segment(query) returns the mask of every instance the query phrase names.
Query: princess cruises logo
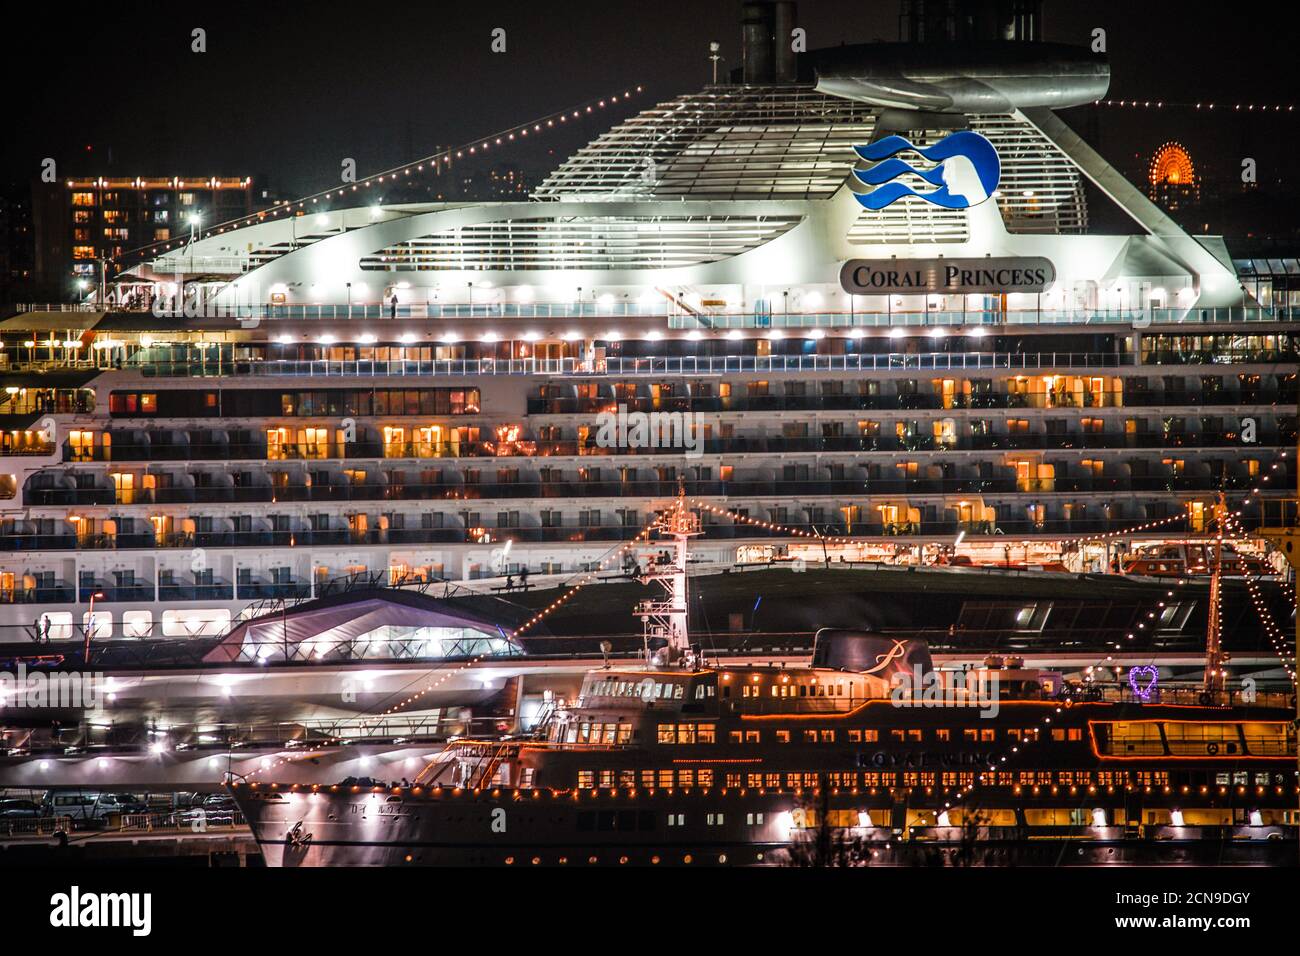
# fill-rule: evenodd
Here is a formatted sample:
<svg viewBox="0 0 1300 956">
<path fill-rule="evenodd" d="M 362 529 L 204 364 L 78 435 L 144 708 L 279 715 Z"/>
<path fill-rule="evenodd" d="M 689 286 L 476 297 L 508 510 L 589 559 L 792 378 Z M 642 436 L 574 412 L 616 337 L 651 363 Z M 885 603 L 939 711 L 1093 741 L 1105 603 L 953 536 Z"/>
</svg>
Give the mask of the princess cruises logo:
<svg viewBox="0 0 1300 956">
<path fill-rule="evenodd" d="M 994 146 L 982 135 L 967 129 L 950 134 L 930 147 L 918 147 L 902 136 L 890 135 L 868 145 L 853 147 L 860 158 L 876 164 L 865 169 L 855 169 L 852 174 L 860 183 L 875 187 L 871 192 L 855 194 L 858 200 L 867 209 L 880 210 L 908 195 L 917 196 L 929 203 L 951 209 L 963 209 L 982 203 L 990 197 L 1000 181 L 1000 163 Z M 920 170 L 896 155 L 909 149 L 937 165 Z M 919 192 L 898 179 L 908 173 L 938 188 Z"/>
</svg>

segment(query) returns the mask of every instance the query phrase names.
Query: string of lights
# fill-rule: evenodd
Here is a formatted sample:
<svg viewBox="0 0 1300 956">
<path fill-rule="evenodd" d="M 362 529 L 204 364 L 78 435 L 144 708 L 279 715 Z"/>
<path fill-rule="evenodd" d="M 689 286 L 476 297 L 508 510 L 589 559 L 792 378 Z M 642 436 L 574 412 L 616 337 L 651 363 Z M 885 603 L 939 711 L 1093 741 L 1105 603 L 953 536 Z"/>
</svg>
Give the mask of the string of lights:
<svg viewBox="0 0 1300 956">
<path fill-rule="evenodd" d="M 1288 647 L 1288 637 L 1276 623 L 1270 611 L 1256 580 L 1248 575 L 1245 580 L 1251 602 L 1255 612 L 1272 644 L 1274 651 L 1293 684 L 1297 683 L 1297 675 L 1295 665 L 1295 647 Z M 1248 531 L 1233 518 L 1229 518 L 1229 526 L 1236 532 L 1234 538 L 1245 540 L 1248 536 Z"/>
<path fill-rule="evenodd" d="M 518 637 L 567 603 L 581 588 L 595 580 L 599 571 L 607 567 L 609 563 L 647 539 L 653 525 L 653 520 L 643 526 L 635 537 L 612 550 L 599 560 L 595 569 L 584 573 L 577 583 L 571 586 L 569 591 L 554 600 L 542 610 L 536 613 L 518 628 L 510 632 L 512 637 Z M 403 698 L 370 720 L 380 720 L 397 712 L 437 689 L 457 674 L 476 665 L 486 656 L 486 651 L 443 671 L 437 679 L 430 679 L 423 688 Z"/>
<path fill-rule="evenodd" d="M 634 538 L 624 543 L 609 553 L 599 561 L 596 568 L 591 571 L 585 572 L 578 582 L 570 586 L 570 590 L 553 601 L 542 610 L 536 613 L 511 634 L 517 637 L 543 620 L 570 600 L 585 586 L 595 580 L 599 572 L 607 567 L 609 563 L 649 538 L 653 521 L 644 526 Z"/>
<path fill-rule="evenodd" d="M 1176 102 L 1160 100 L 1115 99 L 1095 100 L 1093 105 L 1118 108 L 1159 109 L 1171 108 L 1176 109 L 1191 109 L 1209 111 L 1232 112 L 1240 111 L 1265 113 L 1294 112 L 1295 104 L 1229 102 L 1225 103 L 1210 101 L 1188 102 Z"/>
<path fill-rule="evenodd" d="M 1128 536 L 1181 521 L 1185 520 L 1189 517 L 1190 511 L 1185 510 L 1176 514 L 1159 519 L 1155 519 L 1129 528 L 1097 534 L 1087 535 L 1059 540 L 1062 546 L 1084 543 L 1100 542 Z"/>
<path fill-rule="evenodd" d="M 258 766 L 246 775 L 246 780 L 251 780 L 259 774 L 273 770 L 280 766 L 304 760 L 311 760 L 321 756 L 322 751 L 306 752 L 289 755 L 281 755 Z M 332 739 L 337 743 L 337 738 Z"/>
<path fill-rule="evenodd" d="M 799 528 L 755 518 L 696 499 L 691 501 L 691 506 L 721 517 L 727 517 L 736 522 L 763 529 L 819 541 L 828 544 L 846 544 L 873 540 L 873 536 L 826 536 Z M 1061 539 L 1059 544 L 1066 545 L 1109 540 L 1128 536 L 1188 519 L 1189 512 L 1184 511 L 1167 517 L 1153 520 L 1127 528 L 1104 533 Z"/>
<path fill-rule="evenodd" d="M 829 544 L 839 544 L 867 540 L 862 536 L 855 537 L 841 536 L 831 537 L 774 522 L 765 521 L 712 505 L 704 501 L 696 499 L 690 502 L 691 506 L 718 516 L 728 517 L 733 521 L 764 529 L 820 541 Z"/>
<path fill-rule="evenodd" d="M 203 239 L 237 228 L 265 221 L 269 218 L 319 205 L 321 201 L 342 197 L 417 173 L 428 171 L 438 172 L 454 160 L 486 153 L 491 149 L 526 139 L 586 118 L 643 92 L 643 87 L 638 85 L 623 92 L 588 100 L 578 104 L 525 122 L 386 170 L 357 182 L 303 196 L 293 200 L 281 201 L 267 209 L 212 225 L 195 233 L 194 239 Z M 134 248 L 121 255 L 126 258 L 144 254 L 151 250 L 167 251 L 185 246 L 189 240 L 177 239 L 157 241 Z"/>
</svg>

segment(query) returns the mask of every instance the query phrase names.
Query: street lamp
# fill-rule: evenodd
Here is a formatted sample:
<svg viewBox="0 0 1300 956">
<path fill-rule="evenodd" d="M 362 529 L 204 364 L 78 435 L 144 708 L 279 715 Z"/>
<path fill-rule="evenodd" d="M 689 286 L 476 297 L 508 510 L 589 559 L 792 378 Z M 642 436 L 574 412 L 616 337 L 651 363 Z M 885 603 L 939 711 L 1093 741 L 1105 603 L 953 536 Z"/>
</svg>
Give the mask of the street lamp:
<svg viewBox="0 0 1300 956">
<path fill-rule="evenodd" d="M 95 591 L 90 596 L 89 610 L 87 616 L 85 627 L 85 644 L 83 658 L 84 665 L 89 667 L 90 661 L 89 654 L 91 641 L 95 628 L 94 603 L 96 599 L 103 599 L 104 595 L 102 591 Z"/>
<path fill-rule="evenodd" d="M 196 232 L 202 218 L 202 214 L 196 211 L 188 214 L 187 218 L 190 228 L 189 239 L 187 245 L 189 253 L 189 267 L 190 275 L 193 276 L 194 272 L 194 252 L 193 247 L 196 240 Z M 184 302 L 184 289 L 182 282 L 181 301 Z"/>
</svg>

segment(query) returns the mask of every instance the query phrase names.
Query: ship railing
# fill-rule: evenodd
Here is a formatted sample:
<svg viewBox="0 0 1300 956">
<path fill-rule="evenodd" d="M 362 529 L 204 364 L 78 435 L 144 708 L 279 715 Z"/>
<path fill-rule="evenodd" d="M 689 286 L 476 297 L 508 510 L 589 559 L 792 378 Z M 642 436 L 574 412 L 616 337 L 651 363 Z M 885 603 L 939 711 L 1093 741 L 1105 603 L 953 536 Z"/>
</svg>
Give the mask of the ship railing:
<svg viewBox="0 0 1300 956">
<path fill-rule="evenodd" d="M 136 357 L 127 366 L 146 377 L 227 377 L 233 374 L 254 377 L 376 377 L 587 375 L 595 376 L 658 375 L 704 375 L 738 373 L 829 372 L 1048 370 L 1114 368 L 1137 365 L 1137 356 L 1109 352 L 964 352 L 858 353 L 842 355 L 695 356 L 610 357 L 595 362 L 570 358 L 367 360 L 288 359 L 284 358 L 207 360 L 154 360 Z"/>
<path fill-rule="evenodd" d="M 690 312 L 671 308 L 668 302 L 592 302 L 540 303 L 400 303 L 394 308 L 391 303 L 263 304 L 205 303 L 202 317 L 268 320 L 429 319 L 500 318 L 605 318 L 667 316 L 670 328 L 707 330 L 881 327 L 908 326 L 950 327 L 1025 324 L 1080 324 L 1189 325 L 1293 321 L 1295 309 L 1242 306 L 1206 308 L 1085 309 L 1024 308 L 961 310 L 917 310 L 769 312 Z M 89 303 L 17 303 L 17 312 L 146 312 L 143 302 L 130 310 L 120 305 Z M 212 260 L 234 272 L 243 267 L 242 257 L 223 257 Z M 185 318 L 185 311 L 179 308 L 161 313 Z"/>
<path fill-rule="evenodd" d="M 939 310 L 767 313 L 676 313 L 669 317 L 669 328 L 701 330 L 771 328 L 776 329 L 909 326 L 948 327 L 1027 324 L 1130 324 L 1138 328 L 1155 325 L 1222 324 L 1289 321 L 1296 310 L 1238 306 L 1213 308 L 1076 309 L 1057 309 L 1037 307 L 1020 309 L 943 311 Z"/>
<path fill-rule="evenodd" d="M 1296 697 L 1294 693 L 1235 689 L 1218 692 L 1206 692 L 1200 684 L 1178 685 L 1160 684 L 1143 693 L 1137 693 L 1129 685 L 1075 685 L 1063 696 L 1077 703 L 1097 702 L 1229 707 L 1296 710 Z"/>
<path fill-rule="evenodd" d="M 1084 703 L 1094 702 L 1229 707 L 1296 710 L 1296 696 L 1283 692 L 1233 690 L 1208 694 L 1197 685 L 1183 687 L 1159 686 L 1142 695 L 1128 687 L 1076 685 L 1060 695 L 1001 692 L 1010 688 L 1001 688 L 995 700 L 986 686 L 960 686 L 966 695 L 943 705 L 978 710 L 1006 700 L 1033 700 Z M 832 714 L 850 711 L 873 701 L 889 700 L 901 708 L 931 706 L 918 697 L 914 703 L 905 697 L 895 702 L 891 696 L 827 696 L 829 697 L 725 699 L 721 704 L 726 712 L 741 714 L 785 713 L 790 714 Z M 843 677 L 850 680 L 855 674 L 846 671 Z M 994 676 L 1000 672 L 994 670 L 986 672 Z"/>
<path fill-rule="evenodd" d="M 1163 824 L 1141 824 L 1131 830 L 1121 825 L 1062 824 L 1058 825 L 1003 826 L 993 825 L 973 827 L 951 826 L 912 826 L 908 828 L 908 839 L 915 842 L 938 842 L 1052 840 L 1110 840 L 1123 839 L 1167 840 L 1195 840 L 1209 838 L 1245 840 L 1275 840 L 1296 838 L 1295 825 L 1279 824 L 1251 825 L 1241 824 L 1174 826 Z"/>
<path fill-rule="evenodd" d="M 16 837 L 29 836 L 48 836 L 59 832 L 70 833 L 73 828 L 73 820 L 67 816 L 43 816 L 0 820 L 0 836 Z"/>
</svg>

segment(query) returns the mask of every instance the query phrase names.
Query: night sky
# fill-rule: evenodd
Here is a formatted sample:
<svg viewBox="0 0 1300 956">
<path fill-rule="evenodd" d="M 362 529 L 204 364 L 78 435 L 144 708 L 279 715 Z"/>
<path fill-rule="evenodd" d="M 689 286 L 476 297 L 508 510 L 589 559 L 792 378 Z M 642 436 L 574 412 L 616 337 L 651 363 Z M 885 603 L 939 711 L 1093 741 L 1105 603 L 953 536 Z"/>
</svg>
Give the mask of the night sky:
<svg viewBox="0 0 1300 956">
<path fill-rule="evenodd" d="M 46 155 L 59 160 L 59 175 L 246 175 L 291 195 L 336 185 L 342 157 L 355 157 L 362 176 L 569 105 L 643 84 L 646 90 L 631 106 L 548 141 L 551 156 L 539 150 L 497 155 L 531 170 L 547 169 L 619 116 L 708 82 L 707 42 L 721 41 L 725 69 L 739 63 L 739 0 L 689 0 L 438 3 L 233 2 L 205 7 L 141 2 L 86 6 L 47 4 L 25 8 L 21 27 L 3 33 L 7 124 L 2 171 L 10 181 L 31 179 Z M 1220 5 L 1217 19 L 1196 16 L 1197 5 L 1111 0 L 1047 0 L 1044 39 L 1086 45 L 1095 26 L 1107 30 L 1114 97 L 1190 101 L 1296 103 L 1297 13 L 1293 4 Z M 1182 140 L 1204 174 L 1235 177 L 1242 155 L 1258 159 L 1261 182 L 1294 190 L 1300 167 L 1300 108 L 1290 114 L 1206 115 L 1179 108 L 1137 113 L 1103 109 L 1097 129 L 1103 153 L 1131 174 L 1166 139 Z M 798 13 L 811 47 L 897 39 L 897 0 L 803 0 Z M 508 53 L 492 54 L 489 33 L 495 26 L 507 29 Z M 207 29 L 208 53 L 190 53 L 190 30 Z M 1065 117 L 1082 130 L 1084 110 Z"/>
</svg>

